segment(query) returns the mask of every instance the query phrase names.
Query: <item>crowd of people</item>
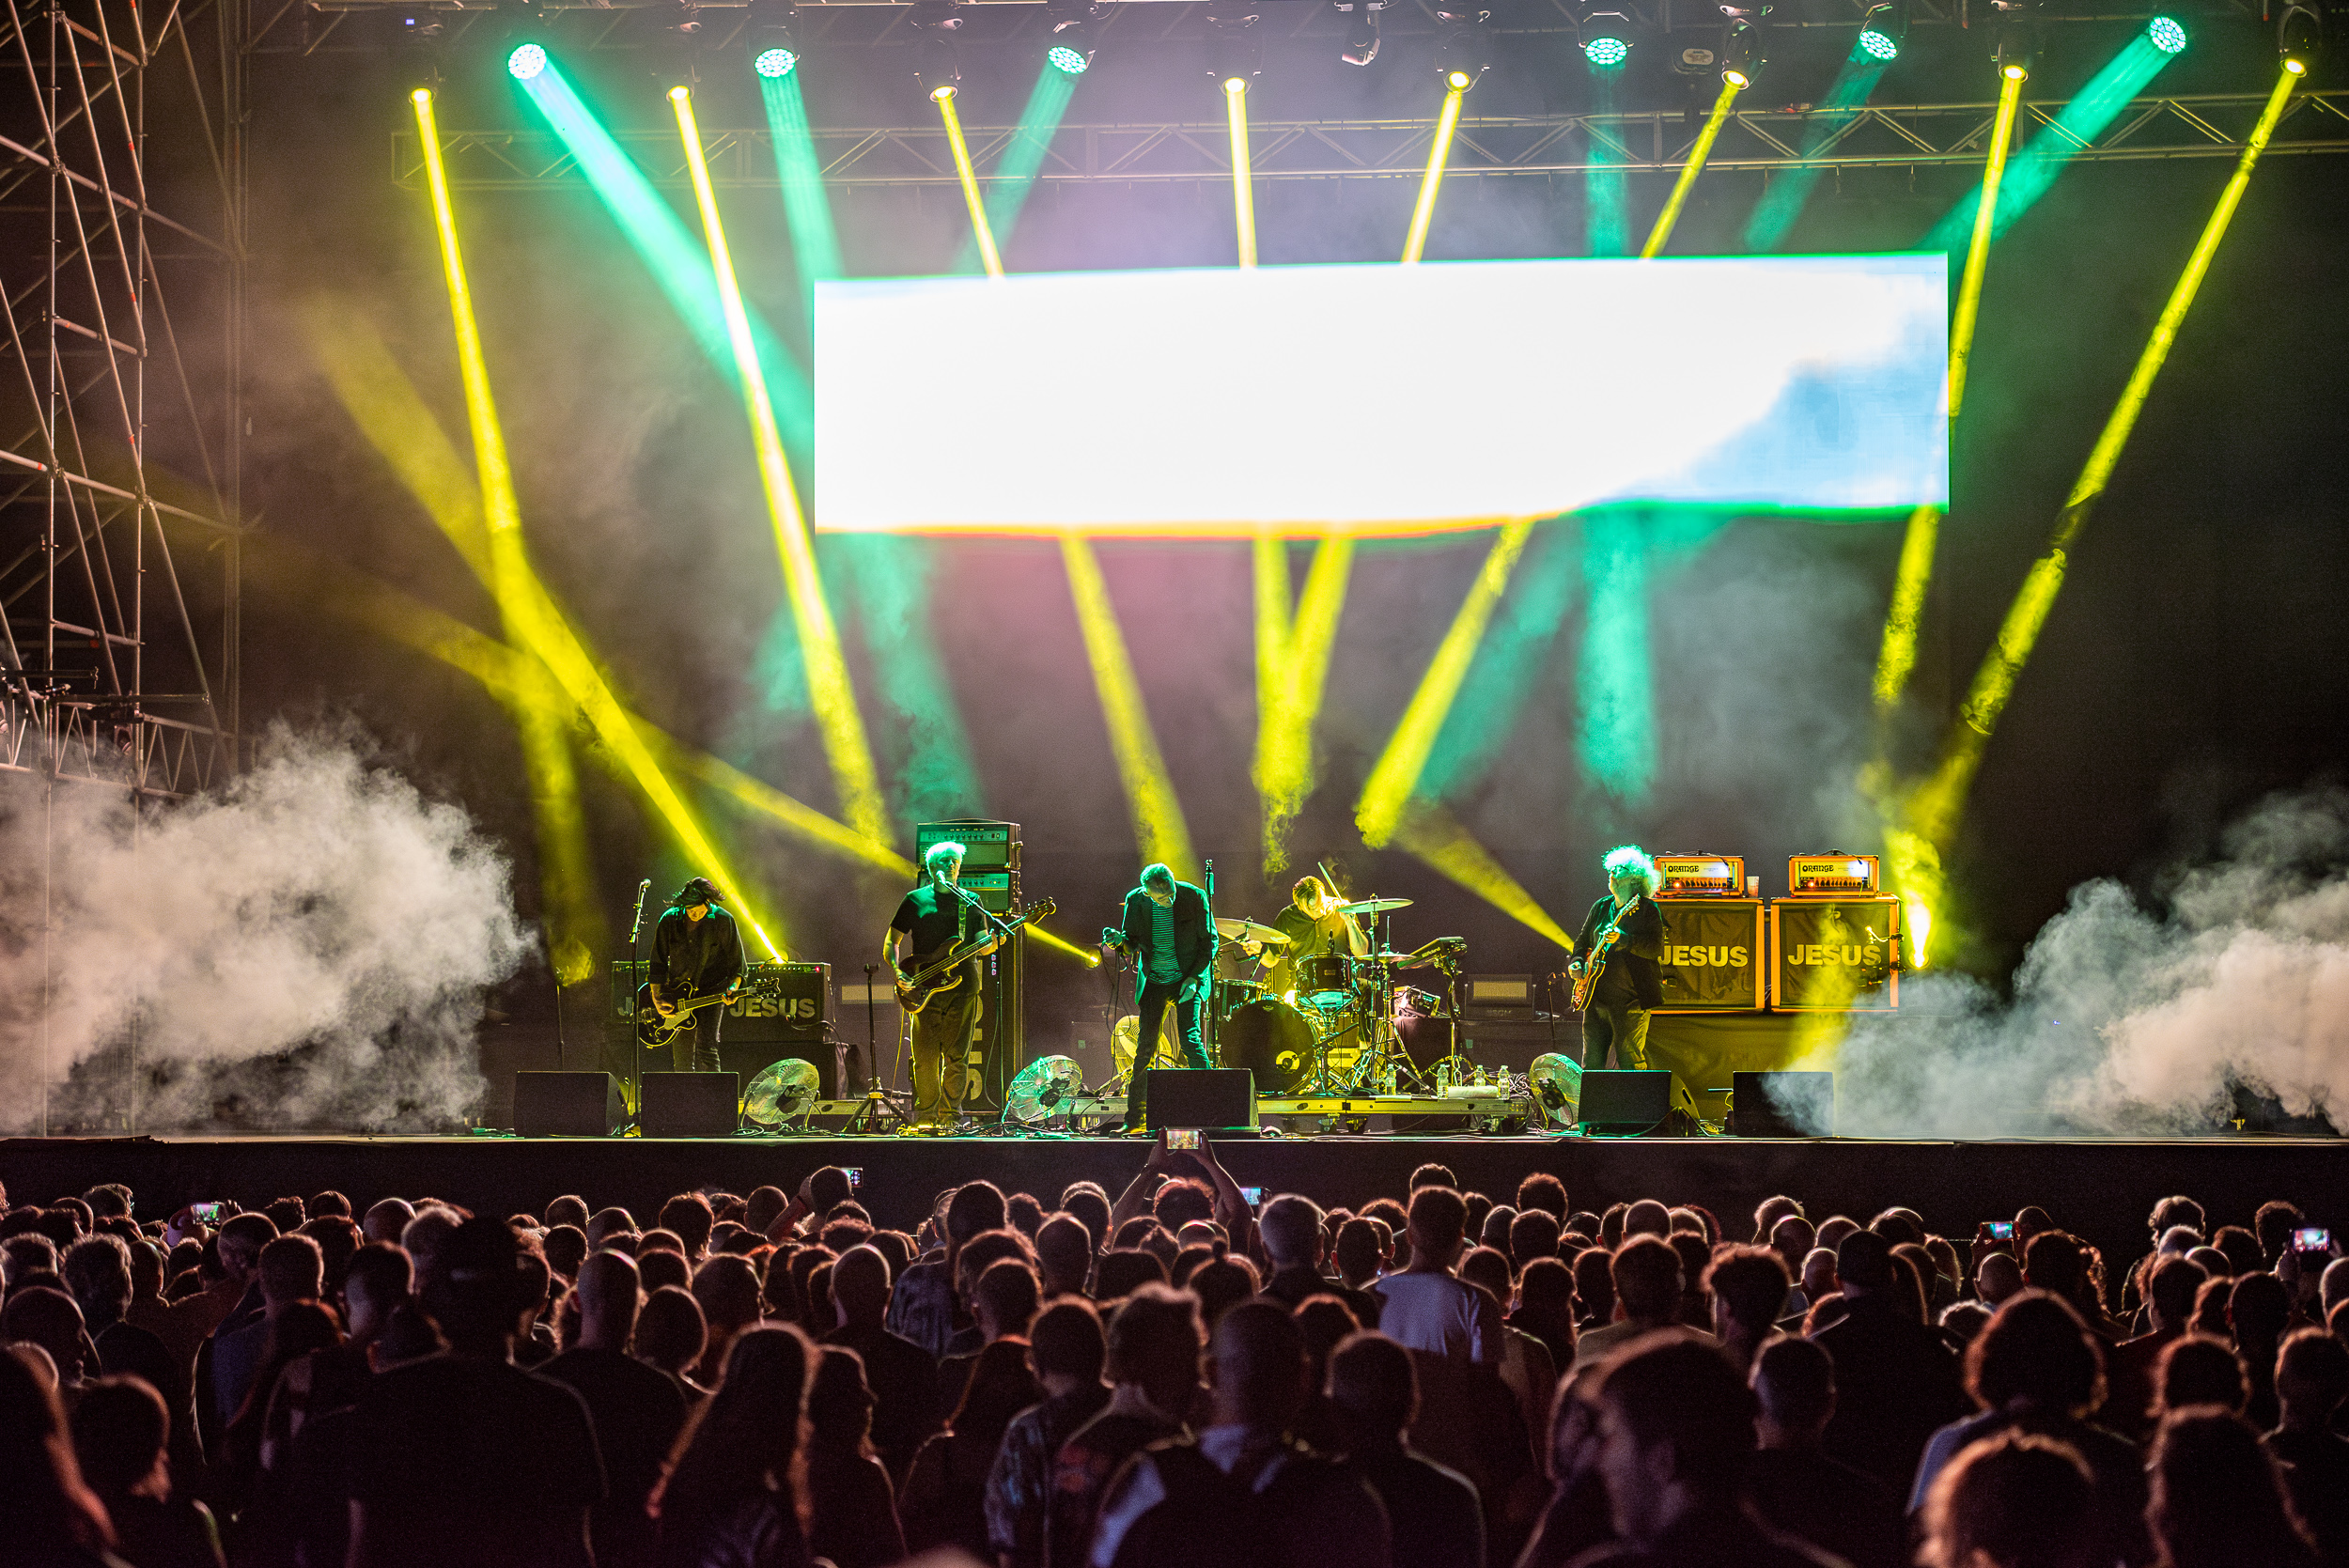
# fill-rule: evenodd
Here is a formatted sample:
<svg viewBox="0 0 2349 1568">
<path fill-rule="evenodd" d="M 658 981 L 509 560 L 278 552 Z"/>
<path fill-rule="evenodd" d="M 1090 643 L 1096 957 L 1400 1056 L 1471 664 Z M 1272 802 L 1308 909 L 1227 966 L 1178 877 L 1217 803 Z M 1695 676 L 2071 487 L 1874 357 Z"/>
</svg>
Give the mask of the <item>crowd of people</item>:
<svg viewBox="0 0 2349 1568">
<path fill-rule="evenodd" d="M 2039 1207 L 1952 1239 L 1898 1205 L 1869 1217 L 1811 1214 L 1791 1195 L 1732 1219 L 1659 1198 L 1582 1211 L 1547 1172 L 1488 1196 L 1427 1164 L 1398 1192 L 1328 1210 L 1297 1194 L 1250 1203 L 1213 1151 L 1159 1144 L 1122 1193 L 1081 1181 L 1047 1199 L 977 1180 L 942 1193 L 911 1231 L 882 1225 L 837 1166 L 747 1193 L 683 1192 L 647 1216 L 567 1195 L 537 1213 L 476 1214 L 428 1196 L 320 1193 L 144 1217 L 121 1185 L 0 1210 L 0 1562 L 148 1568 L 622 1564 L 622 1568 L 875 1568 L 942 1551 L 996 1568 L 1412 1568 L 1850 1564 L 1854 1568 L 2201 1568 L 2349 1563 L 2349 1261 L 2289 1203 L 2216 1217 L 2184 1195 L 2155 1203 L 2144 1254 L 2117 1268 Z"/>
</svg>

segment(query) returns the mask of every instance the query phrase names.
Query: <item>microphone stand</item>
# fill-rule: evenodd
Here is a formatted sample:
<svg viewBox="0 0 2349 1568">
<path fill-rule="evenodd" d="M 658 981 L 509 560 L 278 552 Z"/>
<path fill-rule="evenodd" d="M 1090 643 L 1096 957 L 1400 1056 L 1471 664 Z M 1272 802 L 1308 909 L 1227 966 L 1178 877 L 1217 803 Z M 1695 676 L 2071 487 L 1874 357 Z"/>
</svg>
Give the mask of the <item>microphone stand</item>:
<svg viewBox="0 0 2349 1568">
<path fill-rule="evenodd" d="M 635 1095 L 635 1110 L 632 1122 L 641 1136 L 643 1117 L 644 1076 L 644 1051 L 640 1024 L 633 1006 L 634 987 L 630 988 L 631 1001 L 630 1017 Z M 634 978 L 643 964 L 640 940 L 645 905 L 651 878 L 641 879 L 633 912 L 630 940 L 630 977 Z M 646 983 L 649 983 L 649 971 L 646 970 Z"/>
</svg>

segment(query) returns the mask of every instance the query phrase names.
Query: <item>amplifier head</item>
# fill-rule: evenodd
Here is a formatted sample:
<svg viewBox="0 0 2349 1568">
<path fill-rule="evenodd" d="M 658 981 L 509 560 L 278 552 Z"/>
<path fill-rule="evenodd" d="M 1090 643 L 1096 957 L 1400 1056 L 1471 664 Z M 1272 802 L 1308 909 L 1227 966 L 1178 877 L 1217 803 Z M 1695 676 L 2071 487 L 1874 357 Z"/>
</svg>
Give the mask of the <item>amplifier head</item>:
<svg viewBox="0 0 2349 1568">
<path fill-rule="evenodd" d="M 1657 854 L 1653 860 L 1665 883 L 1657 897 L 1742 897 L 1747 890 L 1743 857 L 1704 854 Z"/>
<path fill-rule="evenodd" d="M 1790 896 L 1845 896 L 1876 893 L 1879 884 L 1878 857 L 1841 852 L 1790 857 L 1788 877 Z"/>
</svg>

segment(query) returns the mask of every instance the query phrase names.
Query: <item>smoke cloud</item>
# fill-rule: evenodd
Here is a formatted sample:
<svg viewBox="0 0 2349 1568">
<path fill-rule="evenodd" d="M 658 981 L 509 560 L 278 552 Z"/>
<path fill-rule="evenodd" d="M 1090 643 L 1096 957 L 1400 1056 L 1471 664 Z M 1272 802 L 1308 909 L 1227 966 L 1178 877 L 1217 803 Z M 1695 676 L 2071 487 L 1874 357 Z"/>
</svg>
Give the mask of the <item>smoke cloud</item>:
<svg viewBox="0 0 2349 1568">
<path fill-rule="evenodd" d="M 1931 973 L 1904 981 L 1901 1015 L 1857 1020 L 1837 1059 L 1837 1129 L 1843 1135 L 1968 1137 L 2082 1133 L 2151 1134 L 2220 1131 L 2236 1083 L 2275 1095 L 2295 1116 L 2349 1105 L 2349 791 L 2331 788 L 2269 799 L 2224 833 L 2215 861 L 2173 871 L 2151 907 L 2111 879 L 2085 883 L 2031 943 L 2005 1002 L 1976 981 Z"/>
<path fill-rule="evenodd" d="M 351 737 L 303 737 L 274 730 L 257 766 L 215 793 L 161 810 L 135 811 L 117 791 L 29 782 L 0 801 L 0 1126 L 52 1129 L 199 1127 L 439 1130 L 462 1122 L 483 1096 L 474 1040 L 487 989 L 515 973 L 532 947 L 511 903 L 509 864 L 459 807 L 427 801 L 404 777 L 366 760 Z"/>
</svg>

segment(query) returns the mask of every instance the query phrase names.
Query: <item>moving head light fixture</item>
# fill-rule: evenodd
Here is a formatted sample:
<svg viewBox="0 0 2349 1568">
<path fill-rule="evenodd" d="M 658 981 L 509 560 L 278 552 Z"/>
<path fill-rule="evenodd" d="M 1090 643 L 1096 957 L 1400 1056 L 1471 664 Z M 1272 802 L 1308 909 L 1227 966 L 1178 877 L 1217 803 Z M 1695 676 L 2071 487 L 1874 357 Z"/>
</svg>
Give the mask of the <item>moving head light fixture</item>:
<svg viewBox="0 0 2349 1568">
<path fill-rule="evenodd" d="M 1222 7 L 1207 17 L 1210 32 L 1207 71 L 1228 93 L 1242 93 L 1260 72 L 1262 66 L 1262 38 L 1252 30 L 1259 18 L 1255 13 L 1242 13 L 1238 7 Z"/>
<path fill-rule="evenodd" d="M 1108 4 L 1093 4 L 1085 0 L 1071 5 L 1065 0 L 1050 0 L 1047 11 L 1049 43 L 1046 52 L 1046 64 L 1070 77 L 1081 75 L 1089 68 L 1097 46 L 1093 37 L 1091 24 L 1109 14 Z"/>
<path fill-rule="evenodd" d="M 1580 0 L 1574 8 L 1579 47 L 1589 66 L 1597 70 L 1613 70 L 1626 65 L 1636 38 L 1632 19 L 1624 0 Z"/>
<path fill-rule="evenodd" d="M 958 62 L 954 35 L 964 23 L 954 0 L 919 0 L 908 9 L 907 23 L 916 32 L 915 72 L 925 94 L 936 101 L 953 98 L 958 90 Z"/>
<path fill-rule="evenodd" d="M 1492 43 L 1488 23 L 1490 10 L 1460 8 L 1456 0 L 1440 0 L 1436 12 L 1439 26 L 1435 55 L 1437 70 L 1448 91 L 1466 92 L 1490 66 Z"/>
<path fill-rule="evenodd" d="M 1340 57 L 1344 62 L 1358 66 L 1369 66 L 1377 56 L 1380 45 L 1379 12 L 1387 8 L 1388 0 L 1333 0 L 1333 9 L 1348 18 L 1346 37 Z"/>
<path fill-rule="evenodd" d="M 1719 7 L 1726 21 L 1719 54 L 1720 81 L 1742 91 L 1751 86 L 1767 60 L 1766 20 L 1773 7 L 1766 0 L 1756 6 L 1742 6 L 1724 3 Z"/>
<path fill-rule="evenodd" d="M 2313 72 L 2326 45 L 2326 22 L 2323 0 L 2286 0 L 2277 18 L 2277 51 L 2282 69 L 2295 77 L 2306 78 Z"/>
<path fill-rule="evenodd" d="M 1992 0 L 1994 18 L 1994 56 L 2001 78 L 2020 81 L 2027 78 L 2035 65 L 2040 43 L 2040 23 L 2036 0 Z"/>
<path fill-rule="evenodd" d="M 1857 41 L 1858 57 L 1887 64 L 1897 60 L 1904 46 L 1909 23 L 1909 0 L 1888 0 L 1870 7 L 1863 19 Z"/>
<path fill-rule="evenodd" d="M 799 61 L 799 48 L 794 30 L 798 18 L 794 0 L 752 0 L 748 7 L 743 43 L 755 75 L 772 80 L 790 75 Z"/>
</svg>

